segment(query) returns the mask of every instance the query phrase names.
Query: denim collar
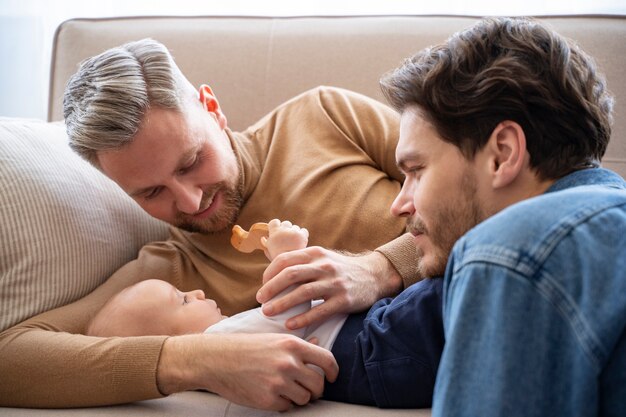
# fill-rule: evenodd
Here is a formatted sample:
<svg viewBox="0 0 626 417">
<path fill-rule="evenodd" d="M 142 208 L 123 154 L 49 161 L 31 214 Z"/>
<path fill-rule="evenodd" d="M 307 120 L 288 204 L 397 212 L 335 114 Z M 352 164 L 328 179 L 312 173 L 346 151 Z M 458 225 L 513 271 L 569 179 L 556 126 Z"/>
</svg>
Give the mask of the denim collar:
<svg viewBox="0 0 626 417">
<path fill-rule="evenodd" d="M 616 173 L 607 169 L 601 168 L 588 168 L 573 172 L 559 179 L 548 188 L 547 193 L 558 191 L 578 186 L 589 185 L 602 185 L 614 188 L 622 189 L 626 189 L 626 183 L 623 178 Z"/>
</svg>

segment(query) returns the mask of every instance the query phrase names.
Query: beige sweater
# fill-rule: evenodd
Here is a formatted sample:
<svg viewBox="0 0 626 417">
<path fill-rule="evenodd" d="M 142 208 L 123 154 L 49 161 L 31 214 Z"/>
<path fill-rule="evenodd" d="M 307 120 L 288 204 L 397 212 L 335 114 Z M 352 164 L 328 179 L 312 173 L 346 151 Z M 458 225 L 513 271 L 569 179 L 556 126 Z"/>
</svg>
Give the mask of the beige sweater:
<svg viewBox="0 0 626 417">
<path fill-rule="evenodd" d="M 242 133 L 228 132 L 242 170 L 245 203 L 236 223 L 246 228 L 256 222 L 274 218 L 287 219 L 310 230 L 309 244 L 355 252 L 377 249 L 390 259 L 408 285 L 416 280 L 415 249 L 408 236 L 403 236 L 404 220 L 392 217 L 388 210 L 399 190 L 402 177 L 396 166 L 394 155 L 398 134 L 398 115 L 386 106 L 363 96 L 334 88 L 318 88 L 291 100 Z M 199 288 L 216 301 L 226 316 L 258 306 L 254 294 L 260 286 L 262 273 L 268 263 L 263 253 L 241 254 L 229 245 L 230 231 L 211 235 L 188 233 L 172 228 L 170 240 L 146 245 L 136 259 L 119 270 L 104 284 L 82 300 L 32 318 L 0 334 L 0 405 L 31 407 L 68 407 L 122 403 L 161 396 L 156 385 L 156 371 L 161 349 L 166 337 L 98 338 L 81 335 L 90 319 L 106 300 L 126 286 L 146 278 L 163 279 L 184 290 Z"/>
</svg>

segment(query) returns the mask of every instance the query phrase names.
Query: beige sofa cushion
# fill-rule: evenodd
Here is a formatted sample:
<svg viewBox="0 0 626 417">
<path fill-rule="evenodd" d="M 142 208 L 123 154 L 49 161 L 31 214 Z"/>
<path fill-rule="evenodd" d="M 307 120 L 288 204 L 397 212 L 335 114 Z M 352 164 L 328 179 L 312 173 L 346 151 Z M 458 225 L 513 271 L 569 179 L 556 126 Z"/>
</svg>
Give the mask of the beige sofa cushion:
<svg viewBox="0 0 626 417">
<path fill-rule="evenodd" d="M 0 243 L 0 331 L 41 312 L 69 303 L 89 293 L 122 265 L 135 257 L 140 247 L 148 241 L 167 237 L 167 227 L 147 215 L 111 181 L 71 151 L 68 145 L 63 124 L 13 119 L 0 119 Z"/>
</svg>

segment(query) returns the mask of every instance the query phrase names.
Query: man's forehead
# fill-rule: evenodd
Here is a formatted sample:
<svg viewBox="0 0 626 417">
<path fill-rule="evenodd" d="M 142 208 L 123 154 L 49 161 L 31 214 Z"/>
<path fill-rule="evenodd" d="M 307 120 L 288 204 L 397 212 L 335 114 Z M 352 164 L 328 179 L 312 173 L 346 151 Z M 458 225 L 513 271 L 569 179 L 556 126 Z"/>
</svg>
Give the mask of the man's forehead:
<svg viewBox="0 0 626 417">
<path fill-rule="evenodd" d="M 195 143 L 183 149 L 178 149 L 174 150 L 169 154 L 168 162 L 164 163 L 160 162 L 156 164 L 153 158 L 151 163 L 149 158 L 133 161 L 133 164 L 126 164 L 123 172 L 115 168 L 109 169 L 108 173 L 103 167 L 103 172 L 120 185 L 129 195 L 134 196 L 140 195 L 150 190 L 155 187 L 160 186 L 169 178 L 176 175 L 176 173 L 188 165 L 190 161 L 198 152 L 198 147 Z"/>
<path fill-rule="evenodd" d="M 414 108 L 409 108 L 403 112 L 401 116 L 399 141 L 396 150 L 396 154 L 397 158 L 418 158 L 424 156 L 424 140 L 426 135 L 432 126 L 422 117 L 420 112 Z"/>
<path fill-rule="evenodd" d="M 139 131 L 131 142 L 118 149 L 97 152 L 97 162 L 104 173 L 120 185 L 128 192 L 141 188 L 152 186 L 181 169 L 192 159 L 202 145 L 199 135 L 189 134 L 190 130 L 182 131 L 174 129 L 170 130 L 165 126 L 161 129 L 151 129 L 146 126 Z"/>
<path fill-rule="evenodd" d="M 400 121 L 400 126 L 405 128 L 410 126 L 415 127 L 417 126 L 422 127 L 427 127 L 432 128 L 432 124 L 430 123 L 429 119 L 424 111 L 418 106 L 414 105 L 408 106 L 402 111 Z"/>
</svg>

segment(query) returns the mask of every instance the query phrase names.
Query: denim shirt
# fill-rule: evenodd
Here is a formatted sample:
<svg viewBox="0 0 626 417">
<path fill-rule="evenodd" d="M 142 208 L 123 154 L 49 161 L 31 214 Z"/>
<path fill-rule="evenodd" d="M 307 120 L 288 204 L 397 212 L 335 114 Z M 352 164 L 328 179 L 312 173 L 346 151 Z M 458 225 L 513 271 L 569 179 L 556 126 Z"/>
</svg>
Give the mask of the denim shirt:
<svg viewBox="0 0 626 417">
<path fill-rule="evenodd" d="M 433 403 L 433 416 L 626 416 L 626 183 L 619 175 L 601 168 L 591 168 L 573 173 L 557 181 L 546 193 L 511 206 L 477 226 L 460 239 L 454 247 L 447 266 L 444 284 L 444 327 L 446 342 L 437 377 Z"/>
</svg>

